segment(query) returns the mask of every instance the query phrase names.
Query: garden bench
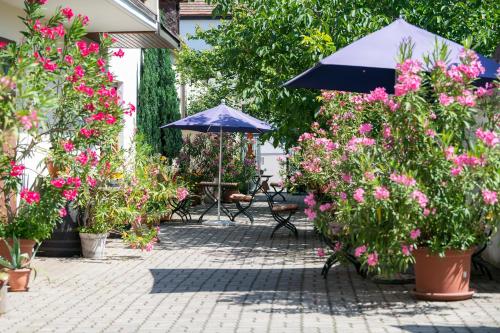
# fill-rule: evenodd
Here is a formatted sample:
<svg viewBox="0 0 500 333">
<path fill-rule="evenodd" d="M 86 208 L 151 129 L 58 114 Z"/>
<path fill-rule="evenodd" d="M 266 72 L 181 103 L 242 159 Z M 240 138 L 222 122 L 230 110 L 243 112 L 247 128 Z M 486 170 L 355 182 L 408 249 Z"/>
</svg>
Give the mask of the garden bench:
<svg viewBox="0 0 500 333">
<path fill-rule="evenodd" d="M 298 238 L 298 233 L 297 229 L 294 224 L 290 221 L 291 217 L 296 213 L 299 208 L 297 204 L 277 204 L 273 201 L 272 196 L 269 192 L 269 186 L 266 180 L 262 184 L 261 188 L 266 197 L 272 215 L 275 221 L 278 223 L 273 230 L 271 234 L 271 238 L 273 238 L 275 232 L 281 228 L 285 227 L 294 233 L 295 237 Z"/>
</svg>

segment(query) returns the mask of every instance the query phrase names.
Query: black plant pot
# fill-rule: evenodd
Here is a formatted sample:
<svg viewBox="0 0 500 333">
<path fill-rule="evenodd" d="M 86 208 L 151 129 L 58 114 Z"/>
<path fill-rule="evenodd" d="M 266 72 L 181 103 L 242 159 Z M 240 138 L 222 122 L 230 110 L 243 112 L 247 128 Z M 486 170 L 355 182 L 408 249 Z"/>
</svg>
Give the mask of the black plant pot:
<svg viewBox="0 0 500 333">
<path fill-rule="evenodd" d="M 72 214 L 69 214 L 63 218 L 63 222 L 58 224 L 54 230 L 50 238 L 42 242 L 37 254 L 38 256 L 47 257 L 68 257 L 81 256 L 81 244 L 78 229 L 77 217 Z M 70 211 L 68 207 L 66 207 L 68 211 Z"/>
</svg>

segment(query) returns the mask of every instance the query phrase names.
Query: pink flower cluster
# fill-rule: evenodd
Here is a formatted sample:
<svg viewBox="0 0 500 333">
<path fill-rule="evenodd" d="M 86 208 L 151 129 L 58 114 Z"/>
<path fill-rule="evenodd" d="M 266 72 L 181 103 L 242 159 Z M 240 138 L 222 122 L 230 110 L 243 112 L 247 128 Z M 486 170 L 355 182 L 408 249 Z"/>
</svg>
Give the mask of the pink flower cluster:
<svg viewBox="0 0 500 333">
<path fill-rule="evenodd" d="M 395 96 L 401 96 L 413 91 L 417 91 L 420 87 L 421 83 L 421 78 L 418 74 L 422 68 L 420 61 L 410 59 L 406 59 L 402 64 L 398 64 L 396 68 L 400 73 L 397 79 L 397 82 L 395 86 Z"/>
<path fill-rule="evenodd" d="M 379 186 L 375 187 L 374 197 L 378 200 L 385 200 L 389 199 L 390 195 L 390 193 L 388 189 L 382 186 Z"/>
<path fill-rule="evenodd" d="M 315 157 L 315 158 L 301 162 L 301 166 L 307 171 L 313 173 L 318 173 L 322 171 L 321 163 L 321 159 L 319 157 Z"/>
<path fill-rule="evenodd" d="M 11 168 L 10 173 L 9 173 L 11 177 L 17 177 L 21 176 L 24 170 L 25 170 L 25 166 L 20 164 L 15 164 L 15 161 L 10 161 Z"/>
<path fill-rule="evenodd" d="M 498 201 L 497 197 L 497 193 L 495 191 L 491 191 L 487 189 L 483 189 L 481 193 L 482 193 L 482 196 L 485 203 L 489 205 L 493 205 L 497 203 Z"/>
<path fill-rule="evenodd" d="M 326 151 L 332 151 L 338 148 L 339 146 L 339 144 L 335 143 L 331 140 L 327 138 L 315 138 L 315 140 L 314 141 L 316 145 L 324 147 Z"/>
<path fill-rule="evenodd" d="M 189 192 L 186 188 L 182 187 L 179 188 L 178 187 L 176 192 L 177 196 L 177 200 L 180 202 L 184 200 L 188 197 L 189 193 Z"/>
<path fill-rule="evenodd" d="M 410 238 L 413 240 L 415 240 L 420 237 L 421 233 L 420 229 L 413 229 L 415 230 L 411 230 L 410 234 Z"/>
<path fill-rule="evenodd" d="M 20 195 L 21 199 L 25 200 L 29 205 L 40 202 L 40 195 L 39 193 L 34 191 L 30 191 L 26 188 L 23 188 L 20 193 Z"/>
<path fill-rule="evenodd" d="M 381 101 L 385 103 L 389 102 L 388 101 L 388 95 L 384 87 L 379 87 L 370 92 L 371 93 L 366 96 L 366 101 L 368 102 L 372 102 Z"/>
<path fill-rule="evenodd" d="M 500 143 L 500 139 L 495 132 L 478 128 L 475 133 L 477 138 L 481 140 L 486 146 L 493 147 Z"/>
<path fill-rule="evenodd" d="M 360 125 L 359 129 L 359 133 L 362 135 L 368 134 L 373 129 L 373 125 L 369 123 L 365 123 L 361 125 Z"/>
<path fill-rule="evenodd" d="M 403 245 L 401 246 L 401 250 L 403 254 L 403 255 L 408 256 L 410 256 L 412 251 L 414 250 L 414 249 L 413 245 Z"/>
<path fill-rule="evenodd" d="M 365 146 L 371 146 L 375 145 L 375 140 L 371 138 L 364 137 L 360 138 L 358 137 L 354 137 L 349 140 L 349 141 L 346 148 L 350 151 L 357 151 L 358 147 L 358 145 Z"/>
<path fill-rule="evenodd" d="M 38 126 L 38 121 L 39 123 L 37 111 L 33 110 L 29 115 L 18 115 L 17 117 L 19 121 L 22 125 L 24 129 L 28 131 L 29 130 Z"/>
<path fill-rule="evenodd" d="M 307 215 L 308 219 L 313 220 L 317 217 L 317 213 L 315 212 L 314 207 L 317 203 L 315 199 L 315 197 L 313 193 L 309 193 L 304 199 L 304 203 L 309 207 L 304 210 L 304 213 Z"/>
<path fill-rule="evenodd" d="M 402 174 L 392 173 L 389 178 L 390 178 L 390 180 L 398 184 L 403 185 L 407 187 L 414 186 L 416 183 L 415 179 L 412 179 L 414 178 Z"/>
<path fill-rule="evenodd" d="M 353 199 L 359 203 L 363 203 L 365 199 L 364 198 L 365 190 L 361 188 L 359 188 L 355 190 L 353 195 Z"/>
<path fill-rule="evenodd" d="M 483 166 L 487 163 L 486 162 L 484 158 L 478 158 L 474 156 L 470 155 L 464 153 L 455 157 L 453 160 L 455 167 L 451 169 L 451 173 L 453 176 L 457 176 L 462 172 L 464 167 L 466 166 L 471 167 Z"/>
<path fill-rule="evenodd" d="M 414 200 L 416 200 L 421 208 L 425 209 L 428 203 L 428 199 L 426 195 L 420 191 L 418 190 L 414 190 L 411 194 L 411 198 Z"/>
<path fill-rule="evenodd" d="M 99 52 L 99 44 L 92 42 L 88 44 L 84 41 L 78 41 L 77 40 L 76 45 L 79 50 L 82 57 L 86 57 L 91 54 L 98 54 Z"/>
</svg>

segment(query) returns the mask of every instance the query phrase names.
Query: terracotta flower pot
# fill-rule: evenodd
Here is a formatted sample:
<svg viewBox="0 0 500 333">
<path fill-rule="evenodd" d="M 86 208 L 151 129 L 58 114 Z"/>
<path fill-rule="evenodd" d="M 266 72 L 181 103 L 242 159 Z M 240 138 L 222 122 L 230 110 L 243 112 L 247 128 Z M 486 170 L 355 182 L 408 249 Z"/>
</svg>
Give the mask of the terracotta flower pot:
<svg viewBox="0 0 500 333">
<path fill-rule="evenodd" d="M 27 253 L 31 258 L 33 251 L 34 247 L 37 243 L 33 240 L 23 239 L 19 239 L 21 251 L 21 253 Z M 0 256 L 9 261 L 12 259 L 8 248 L 5 243 L 4 239 L 0 239 Z M 8 243 L 12 248 L 13 245 L 13 239 L 9 238 L 7 239 L 6 239 Z M 0 265 L 0 268 L 4 267 Z"/>
<path fill-rule="evenodd" d="M 416 287 L 413 293 L 416 298 L 424 300 L 439 301 L 454 301 L 470 299 L 475 292 L 469 288 L 471 265 L 471 256 L 474 250 L 472 249 L 464 251 L 454 250 L 449 250 L 445 252 L 445 257 L 440 257 L 436 254 L 432 254 L 427 248 L 422 248 L 414 251 L 415 261 L 415 269 Z"/>
<path fill-rule="evenodd" d="M 28 286 L 30 277 L 31 269 L 19 269 L 15 270 L 9 270 L 9 289 L 7 289 L 11 292 L 21 292 L 28 291 Z"/>
</svg>

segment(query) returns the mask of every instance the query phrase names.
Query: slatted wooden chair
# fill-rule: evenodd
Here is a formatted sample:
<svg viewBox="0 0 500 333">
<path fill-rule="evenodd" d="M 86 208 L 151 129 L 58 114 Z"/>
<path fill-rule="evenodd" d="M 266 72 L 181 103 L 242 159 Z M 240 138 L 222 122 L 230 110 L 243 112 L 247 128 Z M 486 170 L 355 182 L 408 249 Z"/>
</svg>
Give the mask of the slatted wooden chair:
<svg viewBox="0 0 500 333">
<path fill-rule="evenodd" d="M 274 198 L 278 196 L 281 197 L 282 201 L 285 202 L 286 200 L 285 195 L 284 197 L 283 192 L 285 188 L 282 182 L 272 182 L 268 184 L 273 188 L 274 192 L 272 195 L 272 199 L 274 200 Z"/>
<path fill-rule="evenodd" d="M 288 229 L 293 232 L 296 238 L 298 238 L 298 233 L 297 229 L 294 224 L 290 221 L 299 208 L 297 204 L 278 204 L 273 201 L 272 193 L 269 192 L 269 186 L 266 180 L 262 184 L 262 190 L 265 195 L 273 217 L 276 222 L 278 223 L 273 230 L 271 234 L 272 239 L 276 231 L 283 227 Z"/>
</svg>

